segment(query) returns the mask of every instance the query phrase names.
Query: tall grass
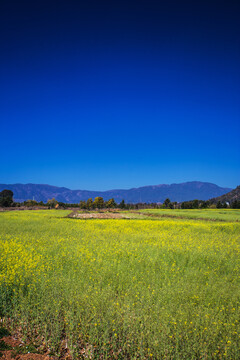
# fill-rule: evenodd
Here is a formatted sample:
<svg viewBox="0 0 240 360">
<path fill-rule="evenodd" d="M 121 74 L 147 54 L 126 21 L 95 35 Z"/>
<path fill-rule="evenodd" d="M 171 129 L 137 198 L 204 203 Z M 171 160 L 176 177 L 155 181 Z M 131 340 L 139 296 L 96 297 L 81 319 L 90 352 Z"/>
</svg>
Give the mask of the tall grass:
<svg viewBox="0 0 240 360">
<path fill-rule="evenodd" d="M 75 358 L 108 359 L 240 359 L 240 319 L 240 227 L 239 223 L 168 220 L 76 220 L 62 217 L 68 212 L 54 211 L 25 211 L 0 213 L 0 315 L 5 319 L 11 319 L 11 327 L 21 326 L 24 336 L 31 336 L 33 342 L 46 342 L 53 352 L 58 353 L 61 340 L 65 339 Z"/>
</svg>

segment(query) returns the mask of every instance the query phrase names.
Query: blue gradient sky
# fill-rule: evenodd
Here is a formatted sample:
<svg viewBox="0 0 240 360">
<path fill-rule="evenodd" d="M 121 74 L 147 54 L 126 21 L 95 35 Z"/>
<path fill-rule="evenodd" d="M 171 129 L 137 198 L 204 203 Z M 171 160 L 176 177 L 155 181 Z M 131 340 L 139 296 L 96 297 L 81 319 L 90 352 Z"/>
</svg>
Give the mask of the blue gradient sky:
<svg viewBox="0 0 240 360">
<path fill-rule="evenodd" d="M 0 4 L 0 74 L 1 92 L 0 96 L 1 156 L 0 183 L 45 183 L 77 189 L 101 190 L 136 187 L 150 184 L 175 183 L 195 180 L 212 182 L 221 186 L 234 187 L 240 184 L 240 104 L 240 29 L 239 25 L 240 7 L 239 1 L 131 1 L 96 1 L 50 0 L 20 1 L 2 0 Z"/>
</svg>

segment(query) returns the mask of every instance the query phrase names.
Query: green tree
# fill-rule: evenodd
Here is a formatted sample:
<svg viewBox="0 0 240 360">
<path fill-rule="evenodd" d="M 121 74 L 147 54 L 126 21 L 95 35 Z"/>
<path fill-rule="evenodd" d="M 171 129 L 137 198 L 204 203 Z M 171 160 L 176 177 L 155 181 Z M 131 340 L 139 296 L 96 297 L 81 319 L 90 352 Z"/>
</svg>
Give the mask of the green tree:
<svg viewBox="0 0 240 360">
<path fill-rule="evenodd" d="M 115 208 L 117 204 L 116 203 L 114 199 L 114 198 L 110 199 L 105 203 L 107 204 L 105 204 L 107 208 Z"/>
<path fill-rule="evenodd" d="M 181 209 L 185 209 L 185 202 L 182 202 L 181 205 Z"/>
<path fill-rule="evenodd" d="M 86 203 L 86 208 L 90 210 L 91 209 L 93 208 L 93 202 L 92 198 L 89 198 Z"/>
<path fill-rule="evenodd" d="M 200 208 L 205 209 L 203 208 L 208 208 L 210 204 L 210 202 L 208 201 L 202 201 L 200 205 Z"/>
<path fill-rule="evenodd" d="M 169 209 L 170 205 L 171 202 L 169 198 L 166 198 L 163 204 L 167 209 L 168 207 Z"/>
<path fill-rule="evenodd" d="M 51 208 L 55 208 L 55 207 L 58 203 L 56 199 L 54 198 L 50 199 L 49 199 L 47 203 L 48 207 Z"/>
<path fill-rule="evenodd" d="M 38 205 L 37 201 L 29 199 L 29 200 L 24 201 L 24 206 L 30 207 L 34 206 L 37 206 Z"/>
<path fill-rule="evenodd" d="M 60 202 L 58 203 L 60 207 L 65 209 L 66 208 L 66 204 L 64 202 Z M 39 204 L 40 204 L 40 203 L 39 202 Z"/>
<path fill-rule="evenodd" d="M 176 209 L 177 207 L 177 202 L 175 201 L 176 202 L 172 202 L 173 208 Z"/>
<path fill-rule="evenodd" d="M 4 189 L 6 190 L 1 191 L 0 194 L 0 206 L 4 207 L 8 207 L 12 206 L 13 202 L 13 192 L 10 190 Z"/>
<path fill-rule="evenodd" d="M 124 200 L 122 200 L 119 205 L 119 208 L 124 209 L 126 208 L 126 205 Z"/>
<path fill-rule="evenodd" d="M 104 201 L 102 197 L 96 197 L 93 203 L 94 207 L 95 208 L 100 209 L 104 208 Z"/>
<path fill-rule="evenodd" d="M 240 209 L 240 200 L 238 201 L 239 200 L 234 200 L 231 205 L 231 208 L 236 209 Z"/>
<path fill-rule="evenodd" d="M 80 209 L 87 209 L 86 201 L 82 201 L 84 200 L 80 201 L 79 205 Z"/>
<path fill-rule="evenodd" d="M 197 209 L 199 208 L 199 201 L 197 200 L 193 200 L 192 203 L 192 208 Z"/>
</svg>

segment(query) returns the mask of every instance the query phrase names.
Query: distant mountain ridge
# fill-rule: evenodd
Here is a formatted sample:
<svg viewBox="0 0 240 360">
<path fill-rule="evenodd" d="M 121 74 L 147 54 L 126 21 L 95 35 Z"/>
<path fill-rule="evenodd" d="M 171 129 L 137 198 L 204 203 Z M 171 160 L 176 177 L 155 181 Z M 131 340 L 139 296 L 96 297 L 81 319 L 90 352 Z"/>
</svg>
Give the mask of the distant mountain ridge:
<svg viewBox="0 0 240 360">
<path fill-rule="evenodd" d="M 227 203 L 231 204 L 235 201 L 240 201 L 240 185 L 234 189 L 227 193 L 223 195 L 216 197 L 212 199 L 210 199 L 211 202 L 216 204 L 217 203 L 220 201 L 222 203 L 229 202 Z"/>
<path fill-rule="evenodd" d="M 170 198 L 171 201 L 181 202 L 195 199 L 206 200 L 220 196 L 232 190 L 231 188 L 223 188 L 211 183 L 195 181 L 177 184 L 174 183 L 170 185 L 164 184 L 140 187 L 126 190 L 120 189 L 104 191 L 72 190 L 67 188 L 41 184 L 0 184 L 0 191 L 7 189 L 12 190 L 14 194 L 14 200 L 18 202 L 22 202 L 29 199 L 46 202 L 50 199 L 54 197 L 56 200 L 68 203 L 79 203 L 80 200 L 85 200 L 99 196 L 103 197 L 105 201 L 113 197 L 118 203 L 124 199 L 126 203 L 133 203 L 144 202 L 148 203 L 153 202 L 163 202 L 166 198 Z"/>
</svg>

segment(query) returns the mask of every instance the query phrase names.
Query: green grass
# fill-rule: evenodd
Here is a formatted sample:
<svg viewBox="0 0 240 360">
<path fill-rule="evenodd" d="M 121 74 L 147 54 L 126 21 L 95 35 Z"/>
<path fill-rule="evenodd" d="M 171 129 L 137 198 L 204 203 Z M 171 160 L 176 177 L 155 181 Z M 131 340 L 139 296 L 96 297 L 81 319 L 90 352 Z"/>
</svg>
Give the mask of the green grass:
<svg viewBox="0 0 240 360">
<path fill-rule="evenodd" d="M 36 348 L 40 345 L 39 341 L 46 343 L 51 351 L 59 354 L 59 345 L 64 338 L 75 359 L 228 359 L 240 359 L 239 343 L 240 339 L 240 228 L 239 222 L 214 221 L 188 220 L 159 218 L 159 220 L 146 219 L 118 220 L 81 220 L 66 218 L 68 211 L 23 211 L 0 213 L 0 314 L 4 324 L 10 321 L 10 328 L 22 328 L 22 336 L 29 337 Z"/>
<path fill-rule="evenodd" d="M 154 216 L 173 217 L 179 218 L 207 220 L 218 221 L 227 221 L 231 222 L 240 221 L 240 209 L 145 209 L 143 210 L 138 210 L 143 214 L 150 214 Z"/>
</svg>

